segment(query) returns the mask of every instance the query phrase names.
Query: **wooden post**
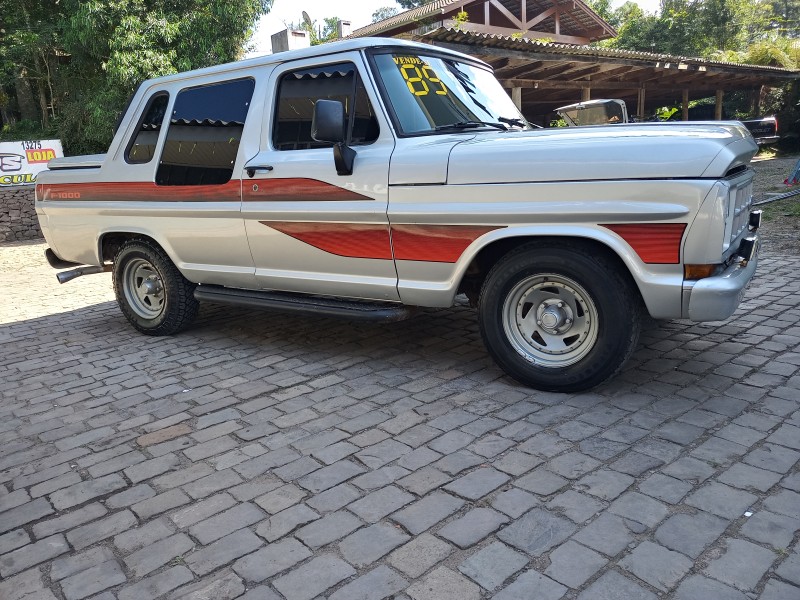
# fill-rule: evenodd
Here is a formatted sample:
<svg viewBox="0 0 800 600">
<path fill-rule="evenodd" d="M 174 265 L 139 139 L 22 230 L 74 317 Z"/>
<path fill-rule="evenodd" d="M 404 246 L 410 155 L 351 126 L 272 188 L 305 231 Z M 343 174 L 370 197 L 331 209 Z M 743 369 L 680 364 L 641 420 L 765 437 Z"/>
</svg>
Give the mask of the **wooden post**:
<svg viewBox="0 0 800 600">
<path fill-rule="evenodd" d="M 646 115 L 645 114 L 645 89 L 646 88 L 642 87 L 638 89 L 637 104 L 637 115 L 640 119 L 644 119 Z"/>
<path fill-rule="evenodd" d="M 688 121 L 688 116 L 689 90 L 685 88 L 682 92 L 682 121 Z"/>
<path fill-rule="evenodd" d="M 588 88 L 582 88 L 582 90 L 581 101 L 584 102 L 590 100 L 591 94 L 591 88 L 586 87 Z"/>
<path fill-rule="evenodd" d="M 722 120 L 722 110 L 723 94 L 724 94 L 723 90 L 716 90 L 715 107 L 715 113 L 714 120 Z"/>
<path fill-rule="evenodd" d="M 522 91 L 522 87 L 512 87 L 511 90 L 511 97 L 514 104 L 521 113 L 522 108 L 521 95 Z"/>
</svg>

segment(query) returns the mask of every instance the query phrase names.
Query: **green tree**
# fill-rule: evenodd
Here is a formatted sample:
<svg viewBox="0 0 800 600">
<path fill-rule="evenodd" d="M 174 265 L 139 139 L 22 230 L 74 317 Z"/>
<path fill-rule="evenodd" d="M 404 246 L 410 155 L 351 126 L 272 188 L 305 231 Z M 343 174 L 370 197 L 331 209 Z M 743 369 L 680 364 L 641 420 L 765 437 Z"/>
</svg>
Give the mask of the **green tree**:
<svg viewBox="0 0 800 600">
<path fill-rule="evenodd" d="M 53 114 L 53 91 L 55 74 L 59 61 L 59 21 L 64 17 L 64 6 L 45 0 L 21 0 L 0 10 L 0 110 L 4 116 L 0 125 L 15 123 L 17 114 L 26 120 L 47 126 Z"/>
<path fill-rule="evenodd" d="M 790 38 L 796 38 L 800 37 L 800 0 L 769 0 L 765 3 L 769 6 L 769 28 L 782 36 Z"/>
<path fill-rule="evenodd" d="M 8 77 L 16 73 L 50 113 L 37 120 L 44 126 L 51 116 L 68 153 L 102 152 L 109 143 L 117 115 L 138 83 L 147 78 L 226 62 L 240 58 L 244 44 L 259 16 L 269 11 L 272 0 L 218 0 L 210 3 L 198 0 L 78 0 L 21 0 L 27 11 L 12 12 L 15 22 L 4 21 L 5 34 L 0 55 L 0 84 L 7 97 L 15 96 L 17 112 L 22 113 L 25 86 L 12 85 Z M 31 56 L 21 69 L 14 62 L 26 55 Z M 35 56 L 45 56 L 37 64 Z"/>
<path fill-rule="evenodd" d="M 741 50 L 756 38 L 761 37 L 768 26 L 767 18 L 770 11 L 769 5 L 742 0 L 704 0 L 700 6 L 698 17 L 706 54 L 717 51 Z"/>
<path fill-rule="evenodd" d="M 398 14 L 399 10 L 395 7 L 388 6 L 384 7 L 381 7 L 374 11 L 372 15 L 372 23 L 375 23 L 381 21 L 397 14 Z"/>
<path fill-rule="evenodd" d="M 396 0 L 401 7 L 406 10 L 410 9 L 430 3 L 430 2 L 434 0 Z"/>
<path fill-rule="evenodd" d="M 587 4 L 602 18 L 613 27 L 617 28 L 621 24 L 620 19 L 620 13 L 612 8 L 612 4 L 611 0 L 587 0 Z"/>
<path fill-rule="evenodd" d="M 737 51 L 745 48 L 749 44 L 762 38 L 769 29 L 770 5 L 749 0 L 662 0 L 658 14 L 647 14 L 630 1 L 613 11 L 611 23 L 617 27 L 620 36 L 604 44 L 611 47 L 684 56 L 707 57 L 718 51 Z M 603 0 L 595 0 L 601 9 L 607 10 Z"/>
<path fill-rule="evenodd" d="M 316 19 L 312 19 L 308 17 L 307 13 L 303 13 L 303 17 L 299 24 L 291 23 L 287 24 L 287 28 L 291 30 L 302 30 L 308 32 L 309 36 L 310 45 L 314 46 L 338 39 L 338 27 L 339 17 L 327 17 L 323 19 L 323 23 L 321 26 Z"/>
</svg>

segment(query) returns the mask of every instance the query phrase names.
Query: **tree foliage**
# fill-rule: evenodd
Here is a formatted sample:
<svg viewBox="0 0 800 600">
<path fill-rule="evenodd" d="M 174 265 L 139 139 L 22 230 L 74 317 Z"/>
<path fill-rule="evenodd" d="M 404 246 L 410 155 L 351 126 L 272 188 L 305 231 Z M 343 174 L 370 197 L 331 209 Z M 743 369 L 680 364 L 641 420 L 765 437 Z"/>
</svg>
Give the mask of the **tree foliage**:
<svg viewBox="0 0 800 600">
<path fill-rule="evenodd" d="M 598 43 L 606 47 L 705 58 L 720 61 L 795 69 L 800 68 L 800 0 L 764 0 L 756 2 L 749 0 L 662 0 L 660 10 L 654 14 L 646 13 L 636 4 L 628 2 L 613 10 L 607 0 L 589 0 L 590 5 L 606 20 L 616 28 L 619 34 L 616 38 Z M 781 88 L 739 91 L 725 94 L 724 109 L 730 117 L 741 118 L 763 114 L 778 114 L 782 132 L 800 130 L 800 85 L 788 84 Z"/>
<path fill-rule="evenodd" d="M 401 7 L 406 10 L 421 6 L 429 3 L 434 0 L 396 0 Z"/>
<path fill-rule="evenodd" d="M 372 23 L 375 23 L 381 21 L 397 14 L 398 14 L 399 10 L 395 7 L 389 6 L 384 6 L 386 7 L 381 7 L 374 11 L 372 15 Z"/>
<path fill-rule="evenodd" d="M 325 17 L 321 26 L 316 19 L 306 18 L 307 14 L 305 12 L 299 23 L 290 23 L 286 24 L 288 30 L 308 31 L 310 45 L 314 46 L 338 39 L 338 27 L 339 17 Z"/>
<path fill-rule="evenodd" d="M 618 29 L 619 35 L 602 45 L 616 48 L 669 54 L 680 56 L 709 57 L 716 52 L 729 52 L 742 51 L 752 44 L 774 37 L 777 27 L 773 5 L 768 2 L 754 2 L 750 0 L 662 0 L 660 9 L 656 14 L 646 13 L 631 1 L 611 11 L 607 0 L 593 0 L 589 3 L 611 24 Z M 800 0 L 785 0 L 793 4 L 800 7 Z M 791 10 L 786 9 L 786 15 L 791 14 Z M 788 23 L 788 17 L 781 23 Z"/>
<path fill-rule="evenodd" d="M 0 97 L 6 129 L 18 118 L 34 120 L 61 137 L 68 153 L 98 152 L 108 147 L 117 114 L 138 83 L 148 78 L 235 60 L 239 57 L 257 19 L 269 10 L 272 0 L 218 0 L 211 2 L 190 0 L 18 0 L 13 10 L 3 11 L 2 40 L 0 47 Z M 35 117 L 30 109 L 31 101 L 37 110 Z"/>
</svg>

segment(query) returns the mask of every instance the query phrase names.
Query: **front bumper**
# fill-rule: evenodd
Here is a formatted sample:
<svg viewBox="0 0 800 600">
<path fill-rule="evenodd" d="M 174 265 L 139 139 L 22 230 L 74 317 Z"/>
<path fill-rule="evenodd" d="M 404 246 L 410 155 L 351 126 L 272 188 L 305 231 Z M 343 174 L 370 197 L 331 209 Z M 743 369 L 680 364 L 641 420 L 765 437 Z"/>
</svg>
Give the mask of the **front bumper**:
<svg viewBox="0 0 800 600">
<path fill-rule="evenodd" d="M 685 281 L 683 287 L 683 295 L 684 317 L 694 321 L 718 321 L 726 319 L 732 315 L 742 300 L 747 286 L 754 275 L 757 264 L 759 241 L 758 236 L 753 236 L 755 241 L 751 256 L 748 260 L 740 256 L 736 256 L 734 261 L 724 272 L 719 275 L 694 281 Z"/>
</svg>

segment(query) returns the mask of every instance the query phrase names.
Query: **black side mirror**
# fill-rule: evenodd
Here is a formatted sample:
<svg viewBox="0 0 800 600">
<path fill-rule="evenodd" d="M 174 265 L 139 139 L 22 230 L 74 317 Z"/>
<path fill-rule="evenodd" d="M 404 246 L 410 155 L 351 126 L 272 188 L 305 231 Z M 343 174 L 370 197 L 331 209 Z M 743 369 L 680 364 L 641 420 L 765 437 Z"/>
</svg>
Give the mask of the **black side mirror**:
<svg viewBox="0 0 800 600">
<path fill-rule="evenodd" d="M 315 103 L 311 128 L 311 136 L 315 141 L 322 142 L 339 143 L 345 141 L 345 116 L 343 103 L 339 101 L 320 99 Z"/>
<path fill-rule="evenodd" d="M 339 101 L 320 99 L 315 102 L 311 128 L 311 137 L 316 141 L 334 143 L 333 151 L 335 164 L 338 175 L 351 175 L 353 171 L 354 160 L 356 155 L 355 151 L 345 144 L 345 131 L 346 121 L 343 103 Z"/>
</svg>

